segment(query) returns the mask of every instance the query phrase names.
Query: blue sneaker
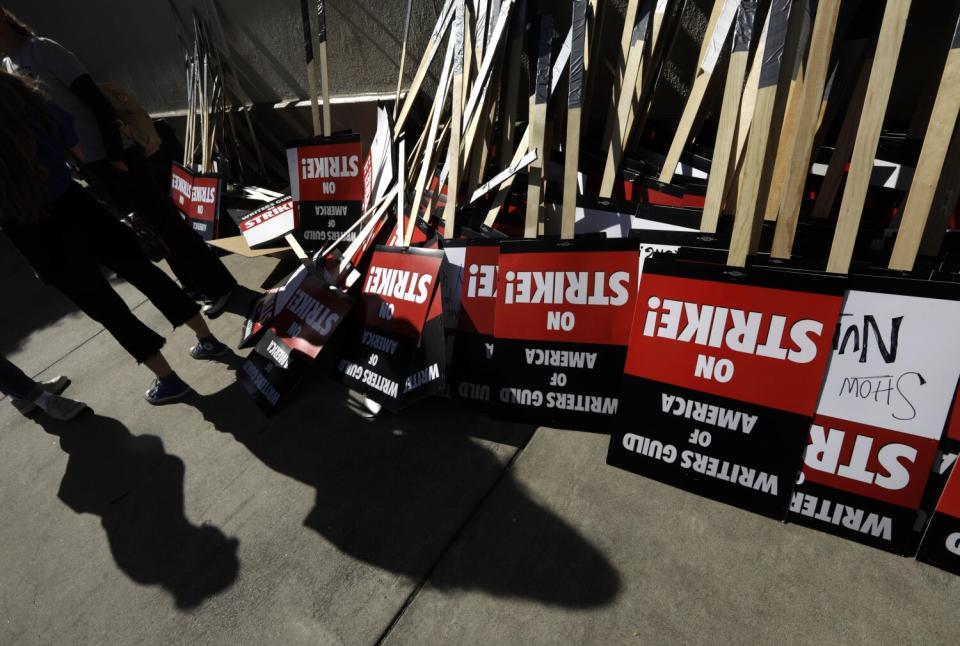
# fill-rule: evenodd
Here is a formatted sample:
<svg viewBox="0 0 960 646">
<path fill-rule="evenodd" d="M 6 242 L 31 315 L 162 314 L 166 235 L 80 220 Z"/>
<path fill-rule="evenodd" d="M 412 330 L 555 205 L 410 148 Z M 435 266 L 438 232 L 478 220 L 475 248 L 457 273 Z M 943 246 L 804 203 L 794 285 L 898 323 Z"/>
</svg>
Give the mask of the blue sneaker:
<svg viewBox="0 0 960 646">
<path fill-rule="evenodd" d="M 201 360 L 210 359 L 222 356 L 230 351 L 227 345 L 221 342 L 212 336 L 202 340 L 198 340 L 197 344 L 190 348 L 190 355 L 195 359 Z"/>
<path fill-rule="evenodd" d="M 147 402 L 153 405 L 158 405 L 180 399 L 186 396 L 192 392 L 191 387 L 184 382 L 176 373 L 172 373 L 164 379 L 156 378 L 151 387 L 145 394 L 145 398 Z"/>
</svg>

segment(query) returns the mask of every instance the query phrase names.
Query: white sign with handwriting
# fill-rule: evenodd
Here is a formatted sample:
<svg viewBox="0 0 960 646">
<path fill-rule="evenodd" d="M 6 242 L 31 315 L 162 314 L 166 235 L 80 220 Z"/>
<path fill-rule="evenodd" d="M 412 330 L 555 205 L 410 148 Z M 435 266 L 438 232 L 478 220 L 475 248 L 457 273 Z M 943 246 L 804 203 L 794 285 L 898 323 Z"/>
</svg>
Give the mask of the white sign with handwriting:
<svg viewBox="0 0 960 646">
<path fill-rule="evenodd" d="M 960 373 L 960 302 L 931 298 L 857 291 L 849 291 L 838 326 L 834 349 L 818 408 L 818 414 L 932 439 L 940 439 L 950 409 Z"/>
</svg>

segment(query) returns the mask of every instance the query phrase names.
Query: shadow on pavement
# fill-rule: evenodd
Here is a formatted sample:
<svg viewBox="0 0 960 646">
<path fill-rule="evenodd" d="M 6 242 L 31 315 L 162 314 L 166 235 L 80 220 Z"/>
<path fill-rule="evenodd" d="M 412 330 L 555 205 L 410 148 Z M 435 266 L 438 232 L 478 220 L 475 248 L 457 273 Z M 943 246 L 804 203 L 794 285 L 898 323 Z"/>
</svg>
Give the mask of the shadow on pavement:
<svg viewBox="0 0 960 646">
<path fill-rule="evenodd" d="M 116 565 L 134 581 L 142 585 L 159 585 L 173 596 L 177 609 L 188 610 L 230 587 L 238 575 L 237 538 L 229 538 L 218 528 L 208 525 L 195 526 L 184 516 L 184 463 L 180 458 L 166 453 L 162 441 L 154 435 L 134 435 L 116 419 L 87 413 L 68 424 L 40 418 L 36 420 L 46 432 L 59 438 L 61 448 L 70 456 L 57 496 L 76 513 L 87 513 L 100 516 Z"/>
<path fill-rule="evenodd" d="M 266 421 L 237 383 L 213 395 L 197 398 L 195 405 L 217 429 L 230 434 L 268 467 L 316 489 L 316 504 L 303 522 L 348 555 L 383 569 L 419 581 L 430 570 L 465 525 L 469 550 L 455 549 L 457 568 L 443 565 L 430 575 L 429 585 L 445 589 L 478 589 L 495 595 L 521 597 L 563 607 L 584 608 L 609 604 L 620 590 L 620 575 L 599 551 L 560 518 L 534 501 L 492 452 L 477 442 L 476 437 L 521 447 L 532 435 L 534 428 L 497 421 L 438 398 L 394 416 L 367 419 L 359 414 L 360 405 L 343 387 L 325 378 L 318 384 L 315 378 L 280 413 Z M 481 502 L 495 484 L 495 497 L 508 503 L 492 510 Z M 483 522 L 467 524 L 479 503 Z M 469 538 L 478 532 L 490 532 L 476 541 Z"/>
</svg>

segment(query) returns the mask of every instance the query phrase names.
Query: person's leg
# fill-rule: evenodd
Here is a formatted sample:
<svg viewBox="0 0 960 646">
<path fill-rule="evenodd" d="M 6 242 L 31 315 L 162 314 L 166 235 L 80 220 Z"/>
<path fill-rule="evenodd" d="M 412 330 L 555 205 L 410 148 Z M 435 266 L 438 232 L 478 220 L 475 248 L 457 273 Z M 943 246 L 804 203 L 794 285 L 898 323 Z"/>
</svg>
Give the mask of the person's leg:
<svg viewBox="0 0 960 646">
<path fill-rule="evenodd" d="M 180 215 L 168 197 L 168 185 L 165 191 L 160 191 L 152 177 L 148 163 L 139 147 L 129 148 L 124 158 L 129 170 L 126 178 L 133 190 L 135 211 L 153 227 L 169 249 L 168 263 L 176 276 L 185 287 L 189 286 L 204 294 L 207 299 L 215 301 L 230 294 L 238 284 L 219 257 L 214 252 Z"/>
<path fill-rule="evenodd" d="M 62 376 L 47 382 L 37 382 L 29 377 L 5 357 L 0 354 L 0 392 L 10 397 L 14 406 L 24 415 L 31 413 L 38 407 L 54 419 L 66 421 L 74 418 L 87 408 L 85 404 L 58 395 L 69 385 L 69 380 Z"/>
<path fill-rule="evenodd" d="M 0 392 L 12 399 L 24 400 L 36 389 L 38 388 L 38 384 L 24 373 L 14 364 L 8 360 L 2 355 L 0 355 Z"/>
</svg>

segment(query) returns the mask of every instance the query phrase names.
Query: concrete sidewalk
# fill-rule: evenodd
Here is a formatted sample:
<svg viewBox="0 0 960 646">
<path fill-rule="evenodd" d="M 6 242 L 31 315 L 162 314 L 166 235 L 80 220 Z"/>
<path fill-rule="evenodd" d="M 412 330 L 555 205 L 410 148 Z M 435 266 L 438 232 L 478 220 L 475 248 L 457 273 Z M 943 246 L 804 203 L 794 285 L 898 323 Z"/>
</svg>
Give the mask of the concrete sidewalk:
<svg viewBox="0 0 960 646">
<path fill-rule="evenodd" d="M 955 643 L 960 580 L 941 571 L 799 527 L 777 523 L 606 466 L 604 436 L 508 424 L 439 399 L 397 415 L 369 421 L 348 392 L 317 370 L 279 416 L 264 419 L 232 377 L 239 356 L 222 363 L 198 363 L 188 357 L 189 330 L 169 334 L 166 354 L 175 368 L 200 394 L 183 403 L 153 409 L 141 398 L 151 379 L 105 332 L 32 277 L 0 237 L 0 281 L 9 305 L 0 314 L 0 350 L 33 375 L 67 374 L 75 381 L 68 394 L 88 402 L 96 412 L 68 425 L 23 418 L 0 401 L 0 644 L 415 644 L 858 643 Z M 252 295 L 277 261 L 230 258 L 228 264 Z M 118 288 L 140 317 L 166 334 L 170 327 L 143 297 L 123 284 Z M 223 340 L 236 344 L 244 302 L 242 294 L 235 309 L 211 325 Z"/>
</svg>

